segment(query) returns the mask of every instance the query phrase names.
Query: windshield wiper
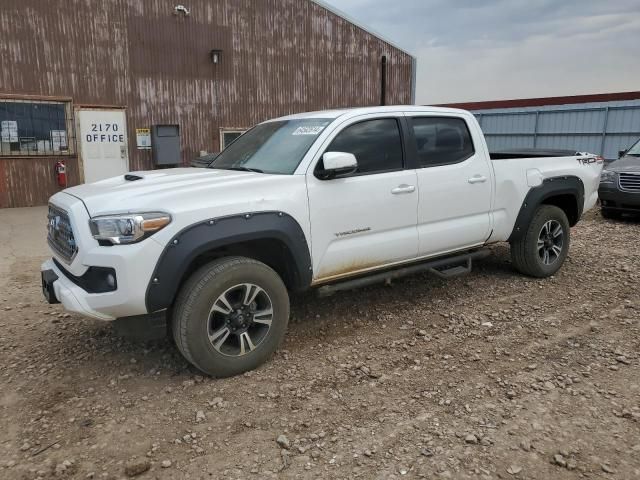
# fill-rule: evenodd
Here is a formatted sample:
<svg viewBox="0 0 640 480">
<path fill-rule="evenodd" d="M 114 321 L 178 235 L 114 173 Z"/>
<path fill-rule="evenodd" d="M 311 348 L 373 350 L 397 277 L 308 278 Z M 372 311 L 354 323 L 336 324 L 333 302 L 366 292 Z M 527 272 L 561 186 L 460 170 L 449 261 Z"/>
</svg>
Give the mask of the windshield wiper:
<svg viewBox="0 0 640 480">
<path fill-rule="evenodd" d="M 241 166 L 236 166 L 232 167 L 223 167 L 225 168 L 217 167 L 212 167 L 215 168 L 227 170 L 241 171 L 245 171 L 257 173 L 264 173 L 264 171 L 260 169 Z"/>
</svg>

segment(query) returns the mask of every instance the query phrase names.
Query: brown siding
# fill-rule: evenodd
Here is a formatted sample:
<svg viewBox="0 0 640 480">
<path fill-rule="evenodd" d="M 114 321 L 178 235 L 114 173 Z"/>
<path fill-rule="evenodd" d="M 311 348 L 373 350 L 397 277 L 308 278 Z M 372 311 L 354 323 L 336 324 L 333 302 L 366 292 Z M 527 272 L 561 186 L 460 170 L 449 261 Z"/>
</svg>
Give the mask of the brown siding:
<svg viewBox="0 0 640 480">
<path fill-rule="evenodd" d="M 249 127 L 268 118 L 296 112 L 351 106 L 377 105 L 380 99 L 380 64 L 382 55 L 388 56 L 387 104 L 405 104 L 411 101 L 412 57 L 309 0 L 191 0 L 188 4 L 191 16 L 173 15 L 174 2 L 162 0 L 3 0 L 0 19 L 0 93 L 72 97 L 75 105 L 113 105 L 127 107 L 130 165 L 132 170 L 152 168 L 150 152 L 135 150 L 135 128 L 144 128 L 156 123 L 180 123 L 184 163 L 202 150 L 215 151 L 219 150 L 219 129 L 225 127 Z M 33 191 L 54 177 L 41 166 L 42 159 L 0 160 L 6 178 L 0 188 L 14 188 L 9 172 L 21 171 L 27 178 L 21 181 L 20 193 L 0 191 L 12 206 L 45 203 L 47 194 Z M 208 57 L 211 49 L 223 49 L 222 64 L 213 65 Z"/>
<path fill-rule="evenodd" d="M 77 157 L 45 156 L 39 157 L 26 157 L 0 158 L 0 208 L 21 206 L 21 207 L 45 205 L 51 195 L 61 190 L 57 183 L 54 168 L 57 161 L 64 160 L 66 167 L 68 185 L 75 185 L 79 182 Z"/>
</svg>

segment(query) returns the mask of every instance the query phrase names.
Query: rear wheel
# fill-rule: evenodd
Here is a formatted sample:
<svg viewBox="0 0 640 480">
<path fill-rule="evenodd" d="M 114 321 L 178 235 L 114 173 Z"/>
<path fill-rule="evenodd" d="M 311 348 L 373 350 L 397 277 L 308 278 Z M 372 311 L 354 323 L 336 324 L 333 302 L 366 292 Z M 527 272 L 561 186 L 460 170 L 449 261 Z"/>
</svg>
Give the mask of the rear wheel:
<svg viewBox="0 0 640 480">
<path fill-rule="evenodd" d="M 562 266 L 568 253 L 570 241 L 570 226 L 566 214 L 558 207 L 550 205 L 541 205 L 536 211 L 524 235 L 511 243 L 511 258 L 516 269 L 524 274 L 541 278 L 550 276 L 556 273 Z"/>
<path fill-rule="evenodd" d="M 172 315 L 172 331 L 177 347 L 188 361 L 207 374 L 217 377 L 233 376 L 255 368 L 265 362 L 277 348 L 285 334 L 289 316 L 289 300 L 286 287 L 276 272 L 263 263 L 244 257 L 226 257 L 208 264 L 193 274 L 180 290 Z"/>
</svg>

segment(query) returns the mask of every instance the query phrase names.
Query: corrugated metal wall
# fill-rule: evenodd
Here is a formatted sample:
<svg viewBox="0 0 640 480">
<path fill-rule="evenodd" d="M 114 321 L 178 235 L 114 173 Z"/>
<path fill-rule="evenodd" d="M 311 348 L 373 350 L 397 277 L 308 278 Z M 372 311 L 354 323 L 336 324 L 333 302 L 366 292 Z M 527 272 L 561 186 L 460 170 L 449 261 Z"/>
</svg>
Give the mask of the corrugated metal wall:
<svg viewBox="0 0 640 480">
<path fill-rule="evenodd" d="M 516 148 L 537 148 L 570 149 L 598 154 L 608 159 L 618 158 L 618 151 L 627 148 L 640 138 L 640 100 L 623 101 L 535 107 L 483 110 L 473 111 L 479 121 L 487 139 L 490 150 L 495 151 Z"/>
<path fill-rule="evenodd" d="M 0 159 L 0 207 L 45 205 L 52 194 L 60 190 L 54 174 L 54 166 L 61 156 L 42 156 L 33 158 L 21 157 Z M 66 163 L 67 180 L 69 185 L 76 185 L 79 181 L 77 156 L 71 156 Z"/>
<path fill-rule="evenodd" d="M 130 166 L 132 170 L 152 168 L 150 151 L 135 149 L 135 130 L 159 123 L 177 123 L 181 126 L 183 161 L 187 162 L 201 150 L 218 151 L 220 128 L 247 128 L 268 118 L 296 112 L 350 106 L 377 105 L 380 100 L 381 56 L 387 55 L 387 104 L 405 104 L 411 102 L 412 57 L 309 0 L 191 0 L 184 2 L 190 10 L 190 16 L 174 15 L 174 3 L 163 0 L 3 0 L 0 12 L 0 94 L 71 97 L 75 108 L 85 104 L 126 107 L 128 129 Z M 40 204 L 58 189 L 42 176 L 53 178 L 53 161 L 42 167 L 42 159 L 22 158 L 10 167 L 7 158 L 0 159 L 0 207 Z M 14 186 L 5 179 L 14 174 L 17 168 L 27 180 L 20 192 L 6 191 Z M 211 49 L 223 49 L 221 65 L 213 65 L 208 57 Z M 68 157 L 70 169 L 77 169 L 76 157 Z"/>
</svg>

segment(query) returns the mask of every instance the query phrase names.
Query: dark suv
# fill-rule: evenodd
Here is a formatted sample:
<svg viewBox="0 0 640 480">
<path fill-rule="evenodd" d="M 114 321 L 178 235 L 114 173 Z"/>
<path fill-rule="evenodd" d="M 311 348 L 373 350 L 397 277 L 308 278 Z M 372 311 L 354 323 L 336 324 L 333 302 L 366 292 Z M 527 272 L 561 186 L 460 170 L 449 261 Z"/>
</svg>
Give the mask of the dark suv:
<svg viewBox="0 0 640 480">
<path fill-rule="evenodd" d="M 627 150 L 620 153 L 620 158 L 606 166 L 601 175 L 599 194 L 602 215 L 606 218 L 618 218 L 624 213 L 640 213 L 640 140 Z"/>
</svg>

